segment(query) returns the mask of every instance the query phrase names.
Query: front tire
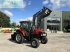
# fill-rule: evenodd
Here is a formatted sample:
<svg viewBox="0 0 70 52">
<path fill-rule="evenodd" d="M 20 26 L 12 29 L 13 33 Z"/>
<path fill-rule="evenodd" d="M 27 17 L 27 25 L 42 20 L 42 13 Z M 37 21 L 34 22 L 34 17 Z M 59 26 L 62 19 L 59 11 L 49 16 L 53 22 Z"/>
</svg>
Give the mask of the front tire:
<svg viewBox="0 0 70 52">
<path fill-rule="evenodd" d="M 13 33 L 11 36 L 11 40 L 15 40 L 15 35 Z"/>
<path fill-rule="evenodd" d="M 45 37 L 44 36 L 41 40 L 42 45 L 43 44 L 46 44 L 48 41 L 49 40 Z"/>
<path fill-rule="evenodd" d="M 31 42 L 31 46 L 34 48 L 35 48 L 39 47 L 40 43 L 38 39 L 34 38 Z"/>
<path fill-rule="evenodd" d="M 23 37 L 21 33 L 17 33 L 15 38 L 16 42 L 20 44 L 23 43 Z"/>
</svg>

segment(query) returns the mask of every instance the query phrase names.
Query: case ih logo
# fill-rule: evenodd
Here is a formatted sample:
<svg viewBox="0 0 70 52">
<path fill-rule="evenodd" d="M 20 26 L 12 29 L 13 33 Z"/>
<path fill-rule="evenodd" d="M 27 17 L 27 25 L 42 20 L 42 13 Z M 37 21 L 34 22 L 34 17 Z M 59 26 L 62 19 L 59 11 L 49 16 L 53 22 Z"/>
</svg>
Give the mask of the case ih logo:
<svg viewBox="0 0 70 52">
<path fill-rule="evenodd" d="M 49 9 L 45 7 L 44 6 L 42 10 L 43 10 L 42 14 L 43 12 L 43 18 L 49 16 L 52 11 Z"/>
<path fill-rule="evenodd" d="M 46 14 L 50 12 L 48 11 L 47 9 L 45 12 Z"/>
</svg>

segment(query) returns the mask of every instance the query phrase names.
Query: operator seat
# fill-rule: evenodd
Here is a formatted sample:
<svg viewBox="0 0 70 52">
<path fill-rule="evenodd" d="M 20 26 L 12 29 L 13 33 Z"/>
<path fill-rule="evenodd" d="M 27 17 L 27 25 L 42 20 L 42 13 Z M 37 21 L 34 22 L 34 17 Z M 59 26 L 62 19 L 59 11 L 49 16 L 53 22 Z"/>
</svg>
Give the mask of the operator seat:
<svg viewBox="0 0 70 52">
<path fill-rule="evenodd" d="M 33 26 L 30 28 L 29 35 L 32 36 L 34 31 L 35 31 L 35 26 Z"/>
</svg>

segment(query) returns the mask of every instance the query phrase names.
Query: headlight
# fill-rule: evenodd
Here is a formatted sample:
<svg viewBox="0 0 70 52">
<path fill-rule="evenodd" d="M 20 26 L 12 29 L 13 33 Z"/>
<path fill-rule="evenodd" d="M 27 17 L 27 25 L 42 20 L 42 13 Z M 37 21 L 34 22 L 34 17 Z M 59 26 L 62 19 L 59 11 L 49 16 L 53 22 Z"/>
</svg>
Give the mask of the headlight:
<svg viewBox="0 0 70 52">
<path fill-rule="evenodd" d="M 46 35 L 48 34 L 45 33 L 41 34 L 41 36 L 48 36 Z"/>
</svg>

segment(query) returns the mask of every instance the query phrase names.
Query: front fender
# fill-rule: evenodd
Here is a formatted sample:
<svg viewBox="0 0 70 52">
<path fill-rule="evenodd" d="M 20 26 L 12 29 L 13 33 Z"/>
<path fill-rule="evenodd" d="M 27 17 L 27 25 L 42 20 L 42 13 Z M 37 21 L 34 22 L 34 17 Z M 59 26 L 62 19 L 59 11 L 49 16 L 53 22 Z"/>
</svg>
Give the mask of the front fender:
<svg viewBox="0 0 70 52">
<path fill-rule="evenodd" d="M 16 30 L 17 33 L 21 33 L 23 37 L 24 36 L 26 35 L 26 32 L 24 30 L 20 29 Z"/>
</svg>

